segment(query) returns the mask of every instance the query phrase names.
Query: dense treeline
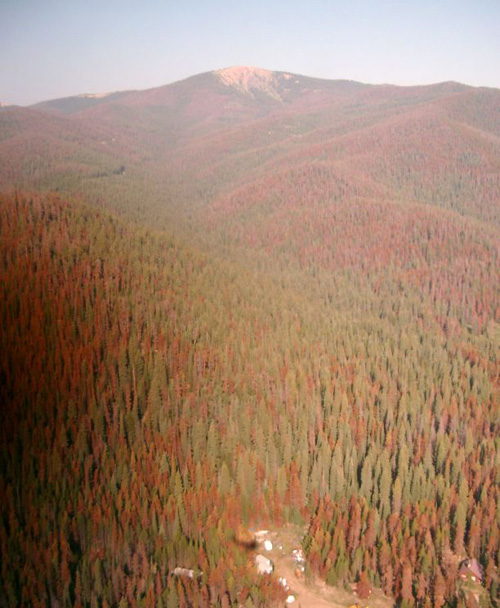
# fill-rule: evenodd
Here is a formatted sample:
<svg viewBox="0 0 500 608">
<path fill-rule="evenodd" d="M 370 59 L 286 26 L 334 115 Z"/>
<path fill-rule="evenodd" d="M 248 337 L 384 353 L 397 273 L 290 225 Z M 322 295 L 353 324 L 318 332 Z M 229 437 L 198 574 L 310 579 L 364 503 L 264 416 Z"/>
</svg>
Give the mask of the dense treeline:
<svg viewBox="0 0 500 608">
<path fill-rule="evenodd" d="M 427 299 L 436 312 L 442 311 L 443 323 L 471 325 L 483 332 L 500 320 L 500 250 L 496 229 L 479 222 L 424 205 L 384 201 L 383 195 L 374 200 L 361 197 L 356 183 L 321 163 L 305 163 L 298 169 L 281 172 L 223 197 L 216 198 L 204 214 L 212 230 L 218 232 L 221 241 L 246 250 L 262 250 L 281 261 L 280 269 L 286 271 L 294 266 L 309 273 L 334 275 L 347 274 L 363 285 L 369 284 L 378 296 L 376 303 L 387 302 L 382 284 L 392 280 L 400 290 L 413 291 L 419 300 Z"/>
<path fill-rule="evenodd" d="M 458 560 L 470 554 L 485 567 L 485 585 L 494 600 L 498 593 L 499 526 L 498 515 L 498 333 L 446 332 L 428 310 L 428 297 L 419 302 L 381 285 L 386 307 L 397 301 L 390 317 L 370 311 L 372 299 L 381 297 L 367 284 L 364 292 L 341 277 L 334 286 L 362 317 L 291 286 L 186 249 L 167 235 L 129 228 L 95 211 L 47 197 L 3 199 L 2 204 L 2 387 L 3 418 L 2 437 L 2 571 L 7 605 L 132 605 L 161 606 L 273 602 L 281 594 L 275 582 L 258 580 L 245 549 L 234 542 L 240 522 L 312 521 L 305 543 L 311 568 L 337 584 L 364 577 L 396 598 L 411 603 L 455 603 Z M 175 567 L 193 568 L 199 578 L 174 577 Z"/>
<path fill-rule="evenodd" d="M 120 97 L 68 115 L 57 115 L 58 101 L 49 111 L 10 109 L 0 112 L 0 180 L 3 188 L 39 189 L 38 195 L 4 194 L 0 196 L 0 401 L 2 410 L 0 465 L 2 606 L 95 608 L 109 606 L 167 607 L 283 605 L 284 594 L 275 577 L 258 577 L 247 543 L 247 526 L 304 525 L 308 570 L 367 599 L 370 587 L 381 587 L 390 604 L 435 608 L 498 604 L 500 600 L 500 287 L 498 94 L 450 84 L 404 89 L 343 83 L 327 85 L 298 78 L 288 105 L 229 92 L 211 75 L 203 75 L 201 98 L 196 78 L 168 88 Z M 482 583 L 461 580 L 460 565 L 464 558 L 476 559 L 484 574 Z"/>
<path fill-rule="evenodd" d="M 213 412 L 210 398 L 232 375 L 210 372 L 224 353 L 217 350 L 224 345 L 213 337 L 231 331 L 228 318 L 217 322 L 217 311 L 205 299 L 215 294 L 202 288 L 215 277 L 202 259 L 150 234 L 136 234 L 101 214 L 46 198 L 28 199 L 2 200 L 2 346 L 2 556 L 3 605 L 15 606 L 66 605 L 199 605 L 211 601 L 225 605 L 250 598 L 280 596 L 277 587 L 261 588 L 243 550 L 234 544 L 234 521 L 239 520 L 239 507 L 222 483 L 217 484 L 220 435 L 228 419 L 225 412 Z M 201 573 L 197 584 L 171 576 L 175 567 L 190 567 Z"/>
</svg>

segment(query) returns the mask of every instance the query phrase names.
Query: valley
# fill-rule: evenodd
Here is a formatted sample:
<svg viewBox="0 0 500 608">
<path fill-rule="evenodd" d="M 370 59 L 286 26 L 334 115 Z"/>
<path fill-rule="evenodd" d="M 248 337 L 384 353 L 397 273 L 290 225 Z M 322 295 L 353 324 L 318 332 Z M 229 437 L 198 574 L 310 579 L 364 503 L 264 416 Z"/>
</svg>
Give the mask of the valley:
<svg viewBox="0 0 500 608">
<path fill-rule="evenodd" d="M 50 100 L 31 107 L 0 107 L 0 400 L 2 411 L 0 477 L 3 606 L 92 608 L 96 607 L 288 606 L 279 577 L 286 579 L 296 607 L 495 608 L 500 599 L 500 91 L 451 82 L 410 88 L 326 80 L 238 65 L 156 88 Z M 252 540 L 240 531 L 268 529 L 275 572 L 262 577 L 254 566 Z M 308 568 L 297 578 L 292 550 L 302 550 Z M 474 581 L 464 567 L 478 563 Z"/>
</svg>

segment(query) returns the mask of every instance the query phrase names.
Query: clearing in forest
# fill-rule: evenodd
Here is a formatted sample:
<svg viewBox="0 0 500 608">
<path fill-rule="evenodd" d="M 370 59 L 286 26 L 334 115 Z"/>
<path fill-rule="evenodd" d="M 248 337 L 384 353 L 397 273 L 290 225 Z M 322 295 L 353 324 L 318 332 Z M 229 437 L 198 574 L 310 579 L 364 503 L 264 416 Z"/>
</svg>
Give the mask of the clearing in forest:
<svg viewBox="0 0 500 608">
<path fill-rule="evenodd" d="M 274 576 L 285 579 L 289 595 L 294 596 L 294 601 L 288 605 L 298 608 L 346 608 L 356 605 L 362 608 L 390 608 L 393 604 L 390 598 L 385 597 L 380 591 L 374 590 L 369 600 L 360 600 L 355 593 L 344 589 L 327 585 L 323 580 L 313 575 L 306 576 L 301 572 L 294 553 L 300 550 L 305 531 L 300 526 L 287 525 L 278 529 L 269 528 L 262 534 L 257 533 L 258 545 L 257 552 L 269 558 L 274 566 Z M 271 541 L 272 549 L 265 549 L 270 545 L 265 541 Z"/>
</svg>

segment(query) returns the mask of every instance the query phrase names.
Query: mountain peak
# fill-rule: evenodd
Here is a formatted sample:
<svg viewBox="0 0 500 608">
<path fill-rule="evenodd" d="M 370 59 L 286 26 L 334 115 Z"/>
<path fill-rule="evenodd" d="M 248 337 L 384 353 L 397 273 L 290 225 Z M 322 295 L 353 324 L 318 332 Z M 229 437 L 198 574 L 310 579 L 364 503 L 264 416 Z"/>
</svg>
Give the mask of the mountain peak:
<svg viewBox="0 0 500 608">
<path fill-rule="evenodd" d="M 254 91 L 260 91 L 265 93 L 276 99 L 281 99 L 277 89 L 279 84 L 278 73 L 260 68 L 245 66 L 235 66 L 215 71 L 214 74 L 219 78 L 221 82 L 227 86 L 232 87 L 242 92 L 253 94 Z M 287 79 L 293 77 L 289 74 L 280 74 L 279 76 Z"/>
</svg>

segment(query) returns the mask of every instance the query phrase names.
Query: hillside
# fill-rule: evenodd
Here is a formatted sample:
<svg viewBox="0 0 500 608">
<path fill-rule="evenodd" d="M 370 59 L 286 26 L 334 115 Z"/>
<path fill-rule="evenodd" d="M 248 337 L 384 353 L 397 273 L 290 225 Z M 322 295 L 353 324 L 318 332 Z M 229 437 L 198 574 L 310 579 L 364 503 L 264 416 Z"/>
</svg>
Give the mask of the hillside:
<svg viewBox="0 0 500 608">
<path fill-rule="evenodd" d="M 476 89 L 453 83 L 416 87 L 371 86 L 347 81 L 328 81 L 246 68 L 234 68 L 201 75 L 156 89 L 57 100 L 37 105 L 33 110 L 17 108 L 0 112 L 0 153 L 7 161 L 0 171 L 3 188 L 13 185 L 91 193 L 105 205 L 117 188 L 114 172 L 125 166 L 128 171 L 118 188 L 138 191 L 134 201 L 117 203 L 125 210 L 134 211 L 144 198 L 139 191 L 147 181 L 149 203 L 141 214 L 154 217 L 155 225 L 175 207 L 175 215 L 186 211 L 195 222 L 200 219 L 191 212 L 214 202 L 218 197 L 237 192 L 239 187 L 271 178 L 279 171 L 318 164 L 332 174 L 331 180 L 349 181 L 361 198 L 419 203 L 445 208 L 499 225 L 497 202 L 500 148 L 500 92 L 492 89 Z"/>
<path fill-rule="evenodd" d="M 197 76 L 156 89 L 54 100 L 29 108 L 1 108 L 0 117 L 0 306 L 1 500 L 0 534 L 3 593 L 0 606 L 283 606 L 287 595 L 277 576 L 297 576 L 290 556 L 275 546 L 276 574 L 258 575 L 251 531 L 267 526 L 282 540 L 292 528 L 304 531 L 305 578 L 288 580 L 303 608 L 335 598 L 335 605 L 444 607 L 496 606 L 500 600 L 499 431 L 500 415 L 500 91 L 447 83 L 422 87 L 375 86 L 346 81 L 329 81 L 241 66 Z M 482 581 L 462 577 L 465 557 L 479 561 Z"/>
</svg>

